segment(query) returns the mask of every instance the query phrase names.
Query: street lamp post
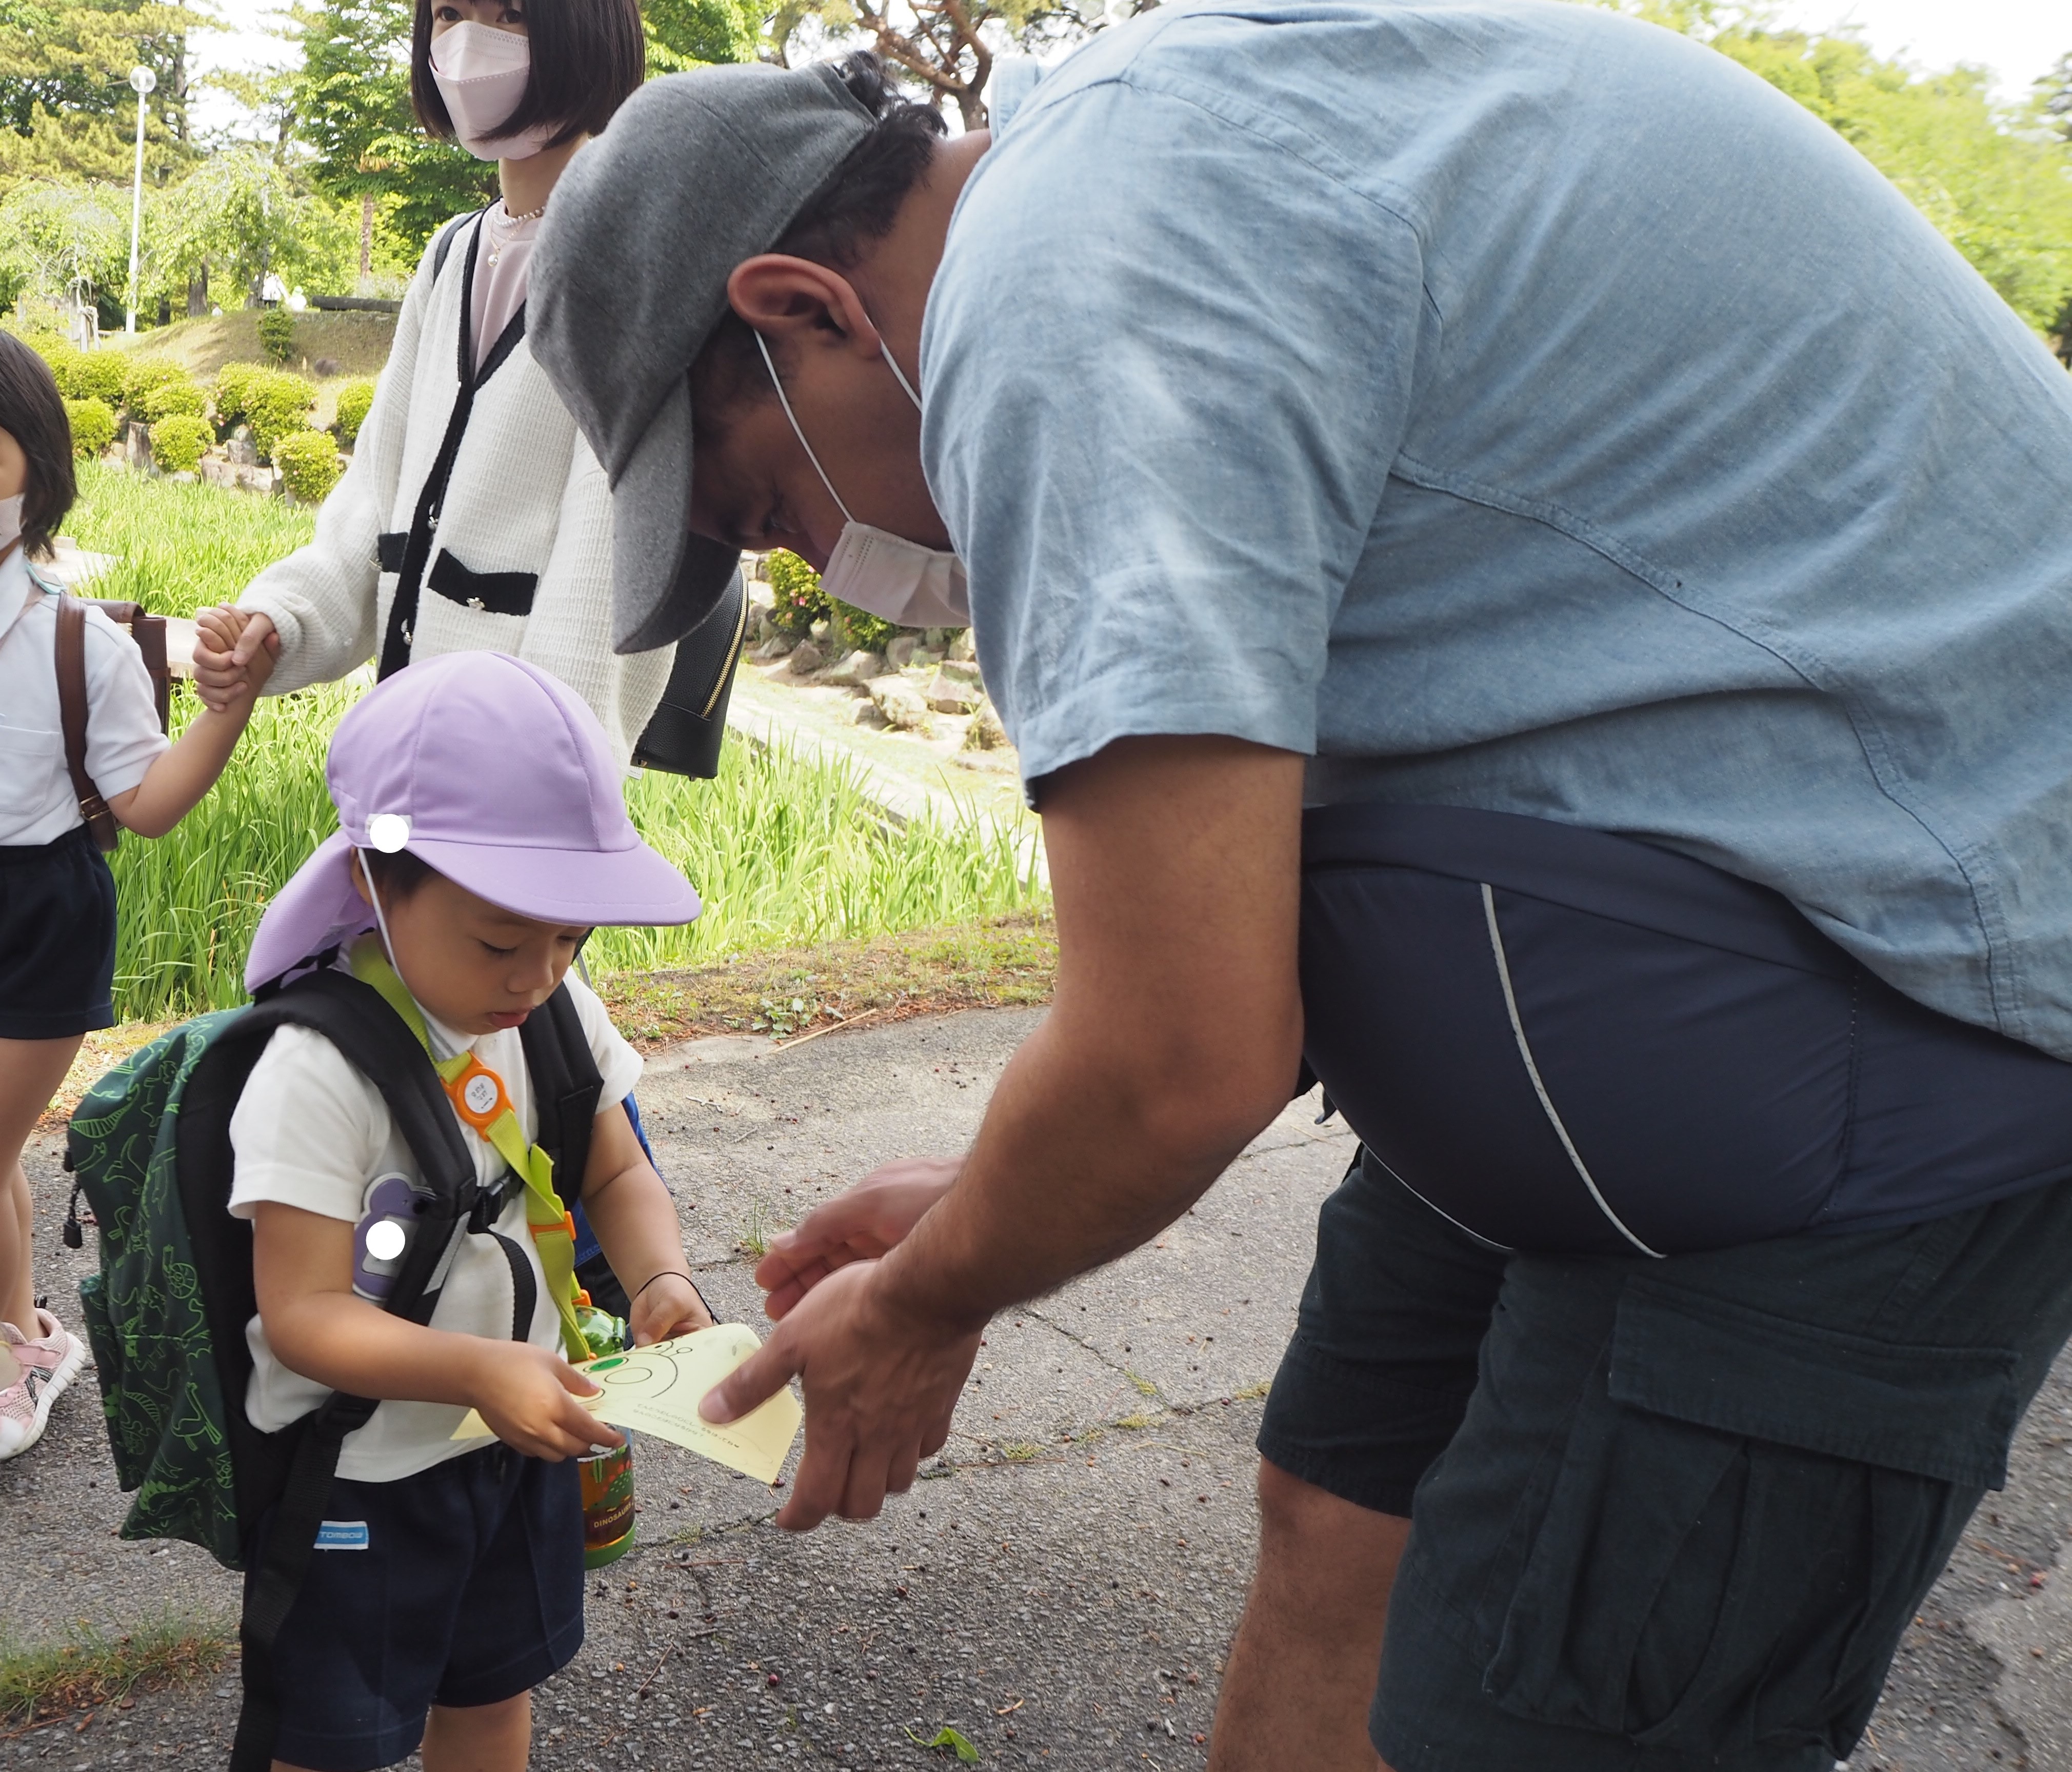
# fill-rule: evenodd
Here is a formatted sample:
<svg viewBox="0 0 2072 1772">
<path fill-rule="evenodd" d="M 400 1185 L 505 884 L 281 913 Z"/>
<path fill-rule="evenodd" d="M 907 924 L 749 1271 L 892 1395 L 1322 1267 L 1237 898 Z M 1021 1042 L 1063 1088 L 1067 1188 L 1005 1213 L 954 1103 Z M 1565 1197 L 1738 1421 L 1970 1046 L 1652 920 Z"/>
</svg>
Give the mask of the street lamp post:
<svg viewBox="0 0 2072 1772">
<path fill-rule="evenodd" d="M 130 263 L 129 294 L 125 331 L 132 335 L 135 333 L 138 288 L 142 190 L 147 97 L 156 86 L 155 75 L 150 68 L 141 65 L 132 69 L 128 81 L 138 97 L 133 191 L 133 223 Z"/>
</svg>

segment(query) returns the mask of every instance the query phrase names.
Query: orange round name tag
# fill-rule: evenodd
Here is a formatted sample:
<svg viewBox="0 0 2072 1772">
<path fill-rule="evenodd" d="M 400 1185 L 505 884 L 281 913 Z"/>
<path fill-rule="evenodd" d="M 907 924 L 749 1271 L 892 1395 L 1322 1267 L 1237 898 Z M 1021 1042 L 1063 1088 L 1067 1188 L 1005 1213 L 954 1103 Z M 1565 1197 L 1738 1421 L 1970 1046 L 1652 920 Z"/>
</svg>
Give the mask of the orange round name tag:
<svg viewBox="0 0 2072 1772">
<path fill-rule="evenodd" d="M 486 1136 L 490 1128 L 511 1108 L 501 1079 L 471 1054 L 468 1067 L 446 1086 L 461 1116 L 479 1133 Z"/>
</svg>

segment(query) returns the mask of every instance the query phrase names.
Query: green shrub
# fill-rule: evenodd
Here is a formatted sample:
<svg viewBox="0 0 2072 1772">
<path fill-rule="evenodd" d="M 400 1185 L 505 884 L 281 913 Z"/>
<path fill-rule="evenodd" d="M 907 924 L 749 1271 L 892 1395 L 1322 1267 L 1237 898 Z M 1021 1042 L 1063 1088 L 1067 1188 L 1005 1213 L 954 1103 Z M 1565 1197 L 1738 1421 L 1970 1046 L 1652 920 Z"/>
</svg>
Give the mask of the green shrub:
<svg viewBox="0 0 2072 1772">
<path fill-rule="evenodd" d="M 372 404 L 377 384 L 372 378 L 364 378 L 346 383 L 339 391 L 336 404 L 335 428 L 341 442 L 349 447 L 353 445 Z"/>
<path fill-rule="evenodd" d="M 828 598 L 832 632 L 844 651 L 861 650 L 882 653 L 891 639 L 902 631 L 898 625 L 836 599 Z"/>
<path fill-rule="evenodd" d="M 75 456 L 92 459 L 99 458 L 114 441 L 117 428 L 115 414 L 106 401 L 95 397 L 65 400 L 64 404 L 71 430 Z"/>
<path fill-rule="evenodd" d="M 177 415 L 204 419 L 208 409 L 206 392 L 193 379 L 183 376 L 146 388 L 131 404 L 131 409 L 154 426 Z"/>
<path fill-rule="evenodd" d="M 255 445 L 261 454 L 272 458 L 276 445 L 283 438 L 306 427 L 308 417 L 315 403 L 314 385 L 298 375 L 260 368 L 244 383 L 242 418 L 251 428 Z"/>
<path fill-rule="evenodd" d="M 257 326 L 261 349 L 276 362 L 285 364 L 294 353 L 294 323 L 293 314 L 282 305 L 262 310 Z"/>
<path fill-rule="evenodd" d="M 180 384 L 195 385 L 191 376 L 176 362 L 163 358 L 142 359 L 127 356 L 123 360 L 121 403 L 130 413 L 149 417 L 148 401 L 153 391 L 164 386 Z"/>
<path fill-rule="evenodd" d="M 176 413 L 154 422 L 150 427 L 150 442 L 154 463 L 167 472 L 195 472 L 216 434 L 206 418 L 195 413 Z"/>
<path fill-rule="evenodd" d="M 227 428 L 235 425 L 245 417 L 250 386 L 254 378 L 264 372 L 258 365 L 245 362 L 228 362 L 219 368 L 214 383 L 214 402 L 219 422 Z"/>
<path fill-rule="evenodd" d="M 328 432 L 306 428 L 290 433 L 278 442 L 271 454 L 288 491 L 300 503 L 318 505 L 328 495 L 343 471 L 335 439 Z"/>
<path fill-rule="evenodd" d="M 814 621 L 829 613 L 831 603 L 821 589 L 819 574 L 801 557 L 781 549 L 768 555 L 764 569 L 773 593 L 772 623 L 783 633 L 804 635 Z"/>
<path fill-rule="evenodd" d="M 62 395 L 68 400 L 99 400 L 113 409 L 121 404 L 125 360 L 114 351 L 84 352 L 62 343 L 43 352 Z"/>
</svg>

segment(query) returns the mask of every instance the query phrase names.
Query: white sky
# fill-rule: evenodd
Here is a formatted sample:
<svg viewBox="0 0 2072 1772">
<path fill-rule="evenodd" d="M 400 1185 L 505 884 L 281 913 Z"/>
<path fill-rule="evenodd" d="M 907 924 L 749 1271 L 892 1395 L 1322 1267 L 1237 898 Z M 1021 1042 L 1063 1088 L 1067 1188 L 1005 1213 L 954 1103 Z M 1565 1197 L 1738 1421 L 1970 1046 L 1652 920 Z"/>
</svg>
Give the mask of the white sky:
<svg viewBox="0 0 2072 1772">
<path fill-rule="evenodd" d="M 1861 27 L 1873 48 L 1881 56 L 1901 58 L 1924 68 L 1942 68 L 1963 62 L 1983 64 L 1992 70 L 2000 96 L 2012 100 L 2026 95 L 2031 83 L 2072 48 L 2072 10 L 2061 0 L 1777 0 L 1780 23 L 1816 31 L 1851 23 Z M 288 46 L 266 33 L 278 0 L 214 0 L 227 28 L 204 33 L 196 44 L 201 68 L 253 68 L 285 59 Z M 240 122 L 239 109 L 223 94 L 209 92 L 195 105 L 195 122 L 204 130 L 231 128 Z"/>
</svg>

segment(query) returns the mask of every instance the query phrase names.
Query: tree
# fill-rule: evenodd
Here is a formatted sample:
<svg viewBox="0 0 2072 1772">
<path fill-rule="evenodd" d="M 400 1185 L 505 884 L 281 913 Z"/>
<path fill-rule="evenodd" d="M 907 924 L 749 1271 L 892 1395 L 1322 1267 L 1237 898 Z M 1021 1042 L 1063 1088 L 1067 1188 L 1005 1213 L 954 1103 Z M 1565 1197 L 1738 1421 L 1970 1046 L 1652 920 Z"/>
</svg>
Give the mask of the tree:
<svg viewBox="0 0 2072 1772">
<path fill-rule="evenodd" d="M 698 66 L 755 60 L 759 49 L 764 12 L 757 0 L 645 0 L 642 9 L 650 77 Z"/>
<path fill-rule="evenodd" d="M 35 179 L 18 183 L 0 200 L 0 276 L 10 302 L 30 298 L 52 305 L 65 301 L 79 309 L 95 309 L 104 290 L 121 294 L 127 269 L 129 212 L 127 195 L 118 187 Z"/>
<path fill-rule="evenodd" d="M 153 69 L 158 82 L 148 106 L 147 168 L 161 180 L 197 157 L 188 135 L 187 109 L 190 93 L 186 34 L 206 20 L 189 7 L 156 0 L 0 0 L 0 175 L 126 181 L 131 177 L 136 97 L 127 82 L 130 68 L 141 64 Z"/>
<path fill-rule="evenodd" d="M 314 153 L 310 176 L 328 194 L 357 203 L 360 220 L 360 265 L 363 277 L 373 268 L 377 224 L 386 219 L 413 258 L 433 232 L 454 214 L 479 207 L 496 194 L 495 169 L 454 144 L 433 141 L 417 125 L 409 103 L 409 60 L 413 8 L 409 0 L 323 0 L 321 4 L 298 7 L 293 14 L 302 54 L 302 67 L 294 76 L 291 131 Z"/>
<path fill-rule="evenodd" d="M 268 273 L 278 273 L 286 283 L 312 282 L 320 288 L 347 286 L 352 281 L 353 229 L 346 217 L 297 178 L 293 169 L 258 146 L 245 143 L 217 151 L 155 204 L 148 232 L 154 277 L 170 285 L 187 284 L 216 272 L 256 302 Z"/>
</svg>

